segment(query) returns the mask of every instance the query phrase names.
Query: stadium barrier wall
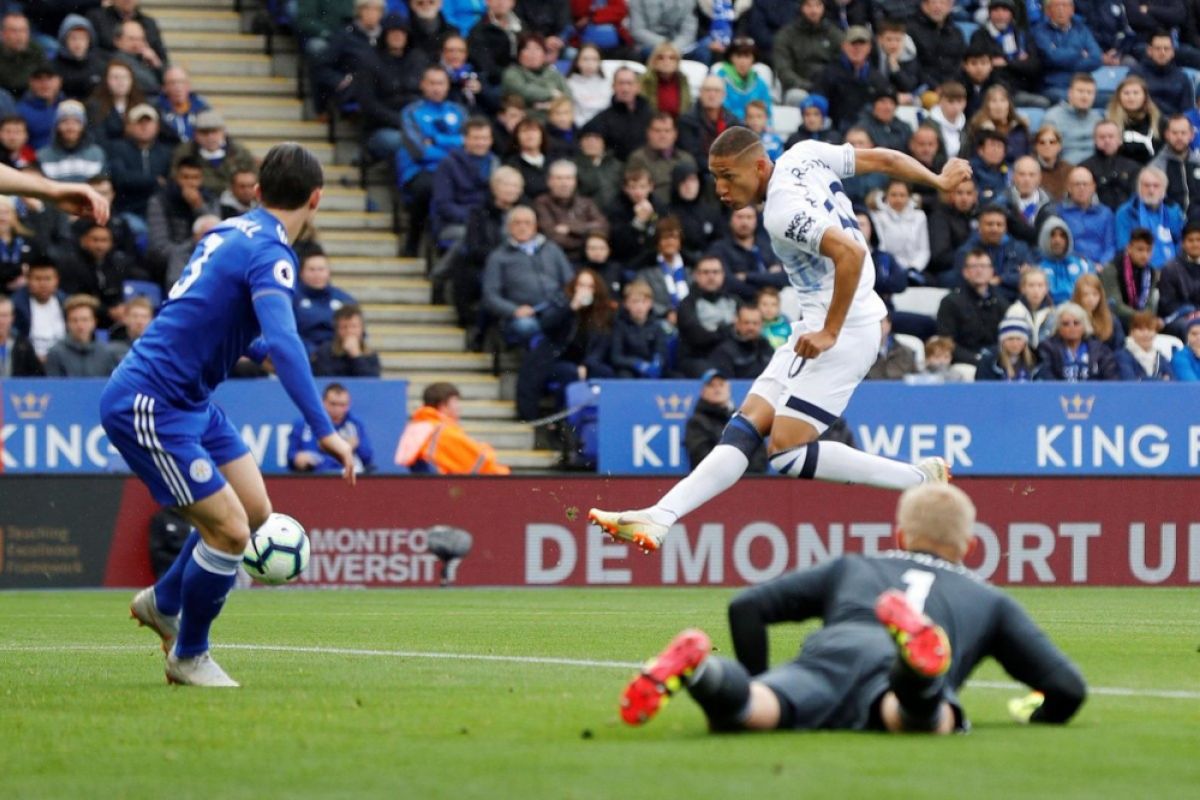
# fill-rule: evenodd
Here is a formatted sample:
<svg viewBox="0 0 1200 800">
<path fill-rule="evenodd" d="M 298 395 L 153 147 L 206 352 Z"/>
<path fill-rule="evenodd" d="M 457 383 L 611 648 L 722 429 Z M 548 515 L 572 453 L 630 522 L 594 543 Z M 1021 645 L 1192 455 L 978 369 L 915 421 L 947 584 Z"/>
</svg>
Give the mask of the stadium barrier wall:
<svg viewBox="0 0 1200 800">
<path fill-rule="evenodd" d="M 91 474 L 128 471 L 100 426 L 98 403 L 106 379 L 9 379 L 0 382 L 0 472 L 11 474 L 33 473 Z M 218 387 L 213 399 L 226 410 L 264 473 L 279 474 L 288 472 L 286 453 L 292 426 L 301 424 L 300 415 L 277 380 L 230 380 Z M 377 471 L 384 475 L 396 471 L 391 458 L 407 419 L 407 380 L 338 379 L 351 392 L 351 412 L 363 420 L 376 457 Z M 336 379 L 317 379 L 321 389 Z"/>
<path fill-rule="evenodd" d="M 861 450 L 911 462 L 926 456 L 943 456 L 958 476 L 1015 475 L 1040 476 L 1115 475 L 1200 476 L 1200 384 L 1096 383 L 987 383 L 925 386 L 891 382 L 865 382 L 858 387 L 844 416 Z M 598 381 L 598 471 L 602 474 L 681 474 L 689 470 L 683 432 L 700 393 L 699 381 Z M 751 384 L 747 380 L 733 383 L 734 399 L 739 401 Z"/>
<path fill-rule="evenodd" d="M 470 532 L 475 546 L 452 573 L 456 586 L 735 586 L 757 583 L 845 552 L 876 553 L 890 548 L 896 493 L 866 488 L 752 477 L 687 517 L 656 556 L 646 556 L 586 525 L 586 512 L 593 505 L 636 507 L 650 503 L 671 484 L 668 479 L 379 477 L 363 479 L 353 490 L 335 478 L 272 478 L 267 481 L 275 508 L 298 517 L 309 529 L 313 555 L 302 585 L 337 587 L 425 587 L 439 584 L 441 564 L 428 545 L 433 526 L 450 526 Z M 978 545 L 967 561 L 983 577 L 999 585 L 1179 586 L 1200 584 L 1200 481 L 1179 479 L 976 478 L 959 481 L 979 507 Z M 9 476 L 0 481 L 0 588 L 132 587 L 150 584 L 147 523 L 157 507 L 140 481 L 130 478 Z"/>
</svg>

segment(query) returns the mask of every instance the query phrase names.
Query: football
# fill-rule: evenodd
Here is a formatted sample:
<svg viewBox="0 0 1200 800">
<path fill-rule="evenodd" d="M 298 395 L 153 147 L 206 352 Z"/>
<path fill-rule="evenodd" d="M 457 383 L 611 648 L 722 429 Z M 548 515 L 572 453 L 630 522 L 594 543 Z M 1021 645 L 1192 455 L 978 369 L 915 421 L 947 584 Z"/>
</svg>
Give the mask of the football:
<svg viewBox="0 0 1200 800">
<path fill-rule="evenodd" d="M 261 527 L 252 533 L 243 556 L 243 564 L 247 573 L 258 582 L 270 585 L 280 585 L 296 579 L 307 567 L 310 549 L 309 542 L 304 528 L 296 519 L 284 514 L 272 513 Z"/>
</svg>

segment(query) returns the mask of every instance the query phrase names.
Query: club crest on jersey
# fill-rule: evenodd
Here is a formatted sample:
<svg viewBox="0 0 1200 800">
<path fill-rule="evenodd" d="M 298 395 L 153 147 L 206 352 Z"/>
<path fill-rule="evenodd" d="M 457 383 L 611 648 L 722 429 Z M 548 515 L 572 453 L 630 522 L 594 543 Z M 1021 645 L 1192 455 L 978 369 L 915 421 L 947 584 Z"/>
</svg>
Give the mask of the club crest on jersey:
<svg viewBox="0 0 1200 800">
<path fill-rule="evenodd" d="M 209 481 L 213 476 L 213 467 L 207 459 L 201 458 L 197 458 L 191 462 L 188 469 L 189 475 L 194 482 L 203 484 Z"/>
<path fill-rule="evenodd" d="M 802 244 L 809 242 L 809 235 L 816 221 L 812 216 L 801 213 L 793 216 L 785 231 L 785 238 Z"/>
<path fill-rule="evenodd" d="M 279 284 L 289 289 L 293 288 L 295 275 L 292 265 L 289 261 L 281 259 L 274 264 L 273 273 L 275 278 Z"/>
</svg>

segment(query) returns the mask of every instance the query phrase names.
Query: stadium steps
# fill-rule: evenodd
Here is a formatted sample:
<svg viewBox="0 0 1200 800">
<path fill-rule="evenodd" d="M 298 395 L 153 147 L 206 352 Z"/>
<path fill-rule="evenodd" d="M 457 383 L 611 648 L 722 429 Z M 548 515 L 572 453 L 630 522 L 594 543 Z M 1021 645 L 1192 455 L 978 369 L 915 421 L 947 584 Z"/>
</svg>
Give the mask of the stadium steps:
<svg viewBox="0 0 1200 800">
<path fill-rule="evenodd" d="M 451 306 L 430 304 L 431 290 L 422 260 L 398 258 L 399 240 L 392 230 L 392 215 L 371 210 L 375 207 L 360 186 L 360 171 L 349 159 L 358 147 L 353 121 L 337 125 L 337 144 L 329 142 L 327 124 L 309 119 L 304 104 L 297 99 L 294 65 L 295 40 L 277 36 L 272 44 L 282 59 L 265 56 L 265 37 L 248 33 L 253 6 L 235 13 L 233 0 L 152 0 L 143 6 L 158 22 L 173 62 L 185 67 L 191 75 L 193 88 L 224 116 L 231 136 L 260 158 L 279 140 L 298 141 L 315 153 L 326 169 L 326 187 L 317 224 L 319 241 L 331 259 L 335 282 L 362 302 L 373 347 L 380 353 L 386 376 L 407 378 L 409 409 L 416 406 L 427 383 L 447 380 L 457 384 L 463 396 L 463 417 L 469 433 L 495 446 L 501 461 L 519 470 L 542 470 L 554 467 L 556 453 L 533 450 L 533 431 L 528 425 L 514 421 L 513 403 L 502 399 L 502 381 L 491 374 L 491 355 L 464 352 L 464 337 Z M 381 206 L 386 200 L 385 187 L 375 187 L 374 197 Z M 372 173 L 372 185 L 384 175 L 382 170 Z"/>
</svg>

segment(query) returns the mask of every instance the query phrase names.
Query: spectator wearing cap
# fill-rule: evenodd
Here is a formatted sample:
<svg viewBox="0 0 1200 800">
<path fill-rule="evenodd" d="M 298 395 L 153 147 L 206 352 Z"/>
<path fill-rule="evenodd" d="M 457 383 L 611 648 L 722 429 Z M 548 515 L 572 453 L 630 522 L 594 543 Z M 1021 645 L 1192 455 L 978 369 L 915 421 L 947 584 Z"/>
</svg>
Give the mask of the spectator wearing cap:
<svg viewBox="0 0 1200 800">
<path fill-rule="evenodd" d="M 383 31 L 381 23 L 384 17 L 386 9 L 384 0 L 354 0 L 354 17 L 351 23 L 335 33 L 328 39 L 328 45 L 315 54 L 311 50 L 310 77 L 316 109 L 323 114 L 331 101 L 341 103 L 349 99 L 348 91 L 352 85 L 354 74 L 372 60 Z"/>
<path fill-rule="evenodd" d="M 1043 369 L 1031 344 L 1031 327 L 1027 321 L 1018 317 L 1005 317 L 999 325 L 997 343 L 982 352 L 975 374 L 975 381 L 1027 382 L 1040 379 Z"/>
<path fill-rule="evenodd" d="M 700 394 L 694 409 L 685 426 L 685 447 L 692 470 L 720 443 L 722 435 L 735 410 L 732 400 L 728 376 L 719 369 L 709 368 L 700 377 Z M 760 447 L 755 451 L 746 472 L 760 474 L 766 472 L 766 448 Z"/>
<path fill-rule="evenodd" d="M 355 100 L 359 105 L 366 130 L 368 151 L 376 158 L 391 158 L 400 145 L 400 130 L 402 126 L 402 113 L 406 107 L 420 98 L 422 77 L 431 62 L 424 52 L 410 47 L 408 25 L 399 15 L 390 14 L 382 21 L 382 31 L 375 58 L 361 65 L 351 86 Z"/>
<path fill-rule="evenodd" d="M 113 0 L 89 11 L 87 17 L 96 31 L 96 43 L 102 50 L 118 50 L 117 43 L 120 25 L 133 20 L 141 27 L 147 45 L 153 51 L 158 69 L 168 62 L 168 55 L 155 19 L 141 11 L 139 0 Z"/>
<path fill-rule="evenodd" d="M 31 38 L 29 20 L 18 10 L 8 10 L 0 21 L 0 87 L 13 95 L 19 95 L 24 92 L 29 83 L 35 68 L 45 62 L 45 55 L 42 46 Z"/>
<path fill-rule="evenodd" d="M 921 0 L 919 10 L 907 24 L 907 31 L 916 47 L 921 83 L 928 86 L 936 86 L 953 77 L 959 68 L 966 46 L 962 33 L 950 18 L 953 4 L 951 0 Z"/>
<path fill-rule="evenodd" d="M 753 68 L 757 54 L 756 46 L 753 40 L 745 37 L 739 37 L 734 39 L 725 55 L 726 59 L 717 64 L 713 69 L 713 74 L 724 79 L 726 86 L 725 109 L 739 119 L 744 119 L 746 104 L 752 100 L 759 100 L 767 106 L 768 117 L 771 116 L 773 105 L 770 86 Z"/>
<path fill-rule="evenodd" d="M 154 96 L 160 91 L 163 74 L 164 63 L 153 48 L 147 42 L 145 30 L 140 22 L 131 19 L 118 24 L 114 31 L 114 59 L 126 64 L 132 70 L 135 82 L 147 96 Z"/>
<path fill-rule="evenodd" d="M 667 211 L 679 221 L 683 237 L 683 257 L 686 263 L 695 264 L 699 258 L 719 237 L 725 226 L 719 205 L 703 192 L 699 173 L 694 165 L 682 164 L 675 167 L 671 175 L 671 196 Z"/>
<path fill-rule="evenodd" d="M 560 247 L 573 264 L 578 264 L 583 258 L 584 242 L 589 235 L 597 233 L 606 237 L 609 229 L 608 220 L 595 203 L 577 192 L 577 167 L 571 160 L 560 160 L 552 163 L 548 169 L 547 192 L 536 199 L 534 203 L 540 232 Z"/>
<path fill-rule="evenodd" d="M 172 168 L 172 180 L 152 196 L 148 203 L 147 212 L 148 243 L 147 256 L 161 266 L 165 264 L 172 245 L 191 240 L 193 225 L 197 218 L 206 214 L 217 215 L 219 211 L 215 194 L 203 186 L 204 163 L 195 156 L 186 155 L 176 159 Z"/>
<path fill-rule="evenodd" d="M 192 91 L 190 78 L 186 70 L 180 66 L 172 66 L 164 71 L 162 91 L 157 100 L 157 107 L 160 123 L 160 136 L 166 142 L 173 144 L 189 141 L 194 137 L 196 118 L 202 113 L 210 109 L 208 102 L 198 94 Z"/>
<path fill-rule="evenodd" d="M 201 165 L 204 190 L 218 197 L 229 185 L 234 174 L 240 170 L 255 169 L 255 159 L 248 149 L 229 138 L 226 133 L 224 120 L 218 112 L 210 109 L 197 115 L 193 140 L 179 145 L 173 153 L 173 165 L 177 165 L 183 158 L 195 158 Z"/>
<path fill-rule="evenodd" d="M 844 34 L 836 24 L 825 16 L 826 9 L 823 0 L 802 0 L 795 18 L 775 35 L 772 51 L 774 70 L 784 92 L 784 101 L 790 105 L 797 103 L 814 90 L 815 83 L 825 68 L 839 56 Z"/>
<path fill-rule="evenodd" d="M 1176 351 L 1172 359 L 1172 367 L 1176 380 L 1183 382 L 1195 382 L 1200 381 L 1200 316 L 1195 316 L 1190 319 L 1185 328 L 1185 346 Z"/>
<path fill-rule="evenodd" d="M 51 347 L 66 335 L 64 310 L 67 294 L 59 289 L 59 271 L 43 249 L 34 247 L 28 255 L 28 267 L 26 285 L 19 288 L 12 295 L 14 307 L 14 326 L 18 335 L 29 338 L 37 357 L 43 364 Z"/>
<path fill-rule="evenodd" d="M 732 335 L 714 349 L 711 356 L 711 362 L 718 370 L 737 379 L 753 379 L 758 377 L 768 365 L 774 353 L 774 349 L 762 335 L 763 327 L 762 313 L 753 302 L 739 304 L 733 326 Z"/>
<path fill-rule="evenodd" d="M 841 55 L 828 64 L 815 83 L 816 92 L 829 101 L 829 115 L 838 131 L 844 132 L 853 125 L 862 110 L 886 84 L 886 80 L 870 62 L 870 49 L 872 38 L 869 30 L 864 26 L 855 25 L 847 29 L 841 48 Z"/>
<path fill-rule="evenodd" d="M 690 110 L 678 117 L 679 146 L 691 154 L 700 172 L 706 174 L 708 167 L 708 151 L 716 137 L 729 127 L 740 124 L 740 120 L 725 108 L 726 86 L 724 80 L 714 75 L 708 75 L 701 83 L 697 101 Z"/>
<path fill-rule="evenodd" d="M 89 217 L 81 217 L 72 228 L 76 238 L 74 249 L 60 257 L 61 288 L 70 295 L 85 294 L 96 298 L 101 302 L 96 310 L 99 324 L 107 328 L 121 313 L 113 310 L 124 302 L 123 283 L 127 280 L 149 280 L 149 274 L 137 267 L 126 254 L 115 248 L 113 231 L 107 225 L 101 225 Z"/>
<path fill-rule="evenodd" d="M 96 43 L 95 31 L 87 19 L 77 14 L 67 14 L 58 30 L 58 50 L 52 62 L 62 78 L 62 88 L 65 95 L 69 98 L 85 102 L 99 83 L 104 69 L 105 59 Z"/>
<path fill-rule="evenodd" d="M 1032 26 L 1031 31 L 1035 43 L 1042 57 L 1043 71 L 1043 95 L 1054 101 L 1060 101 L 1066 97 L 1072 75 L 1079 72 L 1091 72 L 1102 66 L 1104 53 L 1083 20 L 1075 15 L 1075 5 L 1073 0 L 1045 0 L 1044 17 Z"/>
<path fill-rule="evenodd" d="M 95 341 L 95 332 L 99 322 L 100 304 L 96 298 L 85 294 L 74 294 L 65 301 L 66 325 L 66 336 L 49 350 L 45 363 L 46 375 L 50 377 L 70 377 L 75 378 L 98 377 L 108 377 L 116 367 L 120 359 L 119 355 L 104 342 Z"/>
<path fill-rule="evenodd" d="M 103 148 L 91 140 L 87 133 L 87 120 L 84 105 L 76 100 L 64 100 L 57 106 L 55 114 L 55 131 L 51 143 L 37 151 L 37 158 L 45 175 L 52 180 L 71 182 L 82 182 L 105 171 L 107 158 Z"/>
<path fill-rule="evenodd" d="M 628 159 L 631 153 L 644 144 L 646 131 L 654 112 L 645 97 L 640 94 L 638 75 L 631 69 L 622 66 L 614 72 L 612 80 L 613 88 L 612 102 L 608 108 L 597 114 L 582 130 L 599 132 L 616 158 L 623 162 Z"/>
<path fill-rule="evenodd" d="M 1033 38 L 1017 18 L 1017 0 L 990 0 L 987 4 L 987 20 L 972 36 L 969 44 L 970 48 L 989 52 L 996 77 L 1014 93 L 1014 100 L 1019 106 L 1048 107 L 1050 103 L 1039 92 L 1041 85 L 1041 59 Z"/>
<path fill-rule="evenodd" d="M 160 127 L 158 114 L 152 106 L 144 103 L 133 107 L 128 111 L 125 136 L 108 144 L 108 165 L 116 195 L 112 211 L 117 214 L 133 214 L 145 220 L 148 203 L 152 195 L 165 184 L 170 171 L 172 155 L 170 147 L 159 140 Z"/>
<path fill-rule="evenodd" d="M 29 137 L 29 144 L 36 150 L 49 144 L 53 136 L 55 124 L 55 112 L 58 104 L 65 99 L 61 89 L 61 79 L 52 65 L 48 62 L 42 62 L 33 68 L 28 81 L 28 89 L 23 95 L 17 105 L 17 110 L 26 121 Z"/>
<path fill-rule="evenodd" d="M 789 138 L 784 146 L 785 150 L 798 142 L 811 140 L 836 144 L 841 141 L 837 131 L 832 125 L 828 115 L 829 109 L 829 101 L 821 94 L 810 94 L 798 103 L 801 111 L 801 125 Z"/>
<path fill-rule="evenodd" d="M 631 153 L 628 162 L 629 168 L 641 168 L 649 172 L 654 186 L 653 193 L 656 203 L 665 206 L 669 200 L 671 189 L 671 176 L 674 169 L 682 165 L 696 167 L 696 163 L 691 154 L 677 146 L 678 136 L 675 120 L 669 113 L 657 112 L 652 116 L 646 131 L 646 144 Z"/>
<path fill-rule="evenodd" d="M 112 60 L 106 66 L 102 80 L 86 104 L 87 112 L 93 132 L 103 141 L 110 141 L 118 139 L 124 135 L 126 121 L 126 113 L 129 109 L 146 102 L 145 94 L 135 81 L 133 71 L 124 61 Z"/>
<path fill-rule="evenodd" d="M 883 147 L 906 152 L 908 143 L 912 135 L 912 128 L 905 122 L 897 118 L 896 113 L 898 102 L 896 90 L 890 85 L 878 87 L 869 109 L 864 110 L 856 125 L 866 130 L 877 147 Z"/>
<path fill-rule="evenodd" d="M 12 377 L 36 377 L 44 375 L 44 367 L 34 351 L 31 343 L 27 337 L 17 333 L 14 324 L 15 317 L 13 301 L 7 296 L 0 293 L 0 380 Z"/>
</svg>

